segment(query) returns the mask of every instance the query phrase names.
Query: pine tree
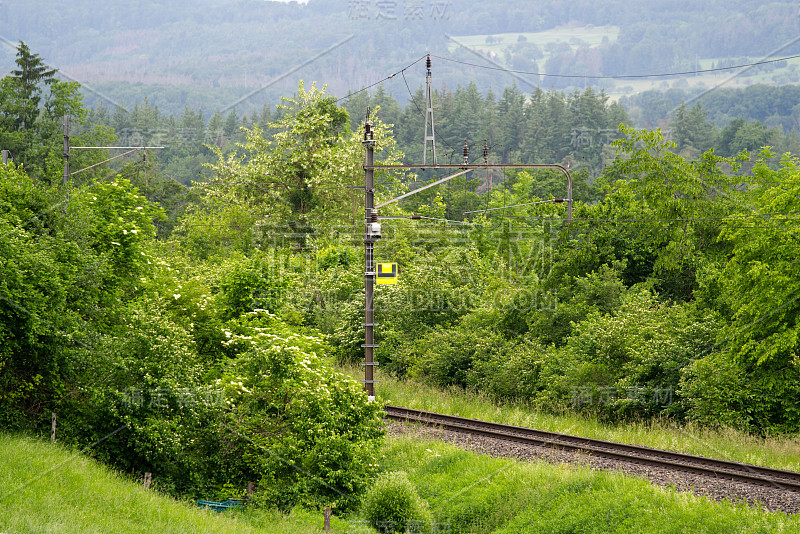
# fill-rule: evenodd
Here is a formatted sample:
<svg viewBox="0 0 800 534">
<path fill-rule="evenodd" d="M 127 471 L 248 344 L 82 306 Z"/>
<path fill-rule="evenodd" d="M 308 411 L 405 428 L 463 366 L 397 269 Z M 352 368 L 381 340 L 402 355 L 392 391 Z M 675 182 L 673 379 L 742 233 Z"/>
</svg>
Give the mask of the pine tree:
<svg viewBox="0 0 800 534">
<path fill-rule="evenodd" d="M 226 117 L 222 128 L 226 137 L 230 138 L 239 132 L 239 119 L 235 109 L 232 109 Z M 269 116 L 269 107 L 265 105 L 264 109 L 266 112 L 268 118 Z M 266 126 L 267 122 L 262 123 Z M 264 114 L 262 110 L 262 118 Z"/>
<path fill-rule="evenodd" d="M 11 71 L 11 76 L 18 80 L 17 89 L 20 100 L 23 104 L 23 108 L 15 123 L 18 130 L 25 130 L 31 128 L 39 114 L 39 104 L 41 100 L 41 93 L 40 84 L 50 85 L 54 82 L 57 69 L 50 69 L 38 54 L 33 54 L 24 42 L 20 41 L 17 50 L 17 57 L 15 61 L 17 69 Z"/>
</svg>

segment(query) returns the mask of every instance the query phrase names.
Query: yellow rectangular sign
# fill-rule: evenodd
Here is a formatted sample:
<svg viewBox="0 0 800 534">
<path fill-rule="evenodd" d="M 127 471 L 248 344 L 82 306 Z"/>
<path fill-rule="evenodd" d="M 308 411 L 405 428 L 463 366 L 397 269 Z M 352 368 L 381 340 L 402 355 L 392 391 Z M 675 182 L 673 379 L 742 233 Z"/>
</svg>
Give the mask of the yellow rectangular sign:
<svg viewBox="0 0 800 534">
<path fill-rule="evenodd" d="M 397 284 L 397 274 L 398 272 L 397 263 L 377 263 L 377 284 Z"/>
</svg>

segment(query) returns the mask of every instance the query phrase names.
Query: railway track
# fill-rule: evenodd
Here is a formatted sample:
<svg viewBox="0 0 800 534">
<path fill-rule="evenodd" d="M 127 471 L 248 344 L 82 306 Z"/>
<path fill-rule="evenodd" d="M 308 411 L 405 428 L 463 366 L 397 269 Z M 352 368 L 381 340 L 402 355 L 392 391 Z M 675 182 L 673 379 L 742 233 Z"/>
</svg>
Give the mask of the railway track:
<svg viewBox="0 0 800 534">
<path fill-rule="evenodd" d="M 725 480 L 729 480 L 800 493 L 800 473 L 743 463 L 715 459 L 641 446 L 625 444 L 478 420 L 395 406 L 386 406 L 387 419 L 433 426 L 441 429 L 499 439 L 529 445 L 583 453 L 598 457 L 692 473 Z"/>
</svg>

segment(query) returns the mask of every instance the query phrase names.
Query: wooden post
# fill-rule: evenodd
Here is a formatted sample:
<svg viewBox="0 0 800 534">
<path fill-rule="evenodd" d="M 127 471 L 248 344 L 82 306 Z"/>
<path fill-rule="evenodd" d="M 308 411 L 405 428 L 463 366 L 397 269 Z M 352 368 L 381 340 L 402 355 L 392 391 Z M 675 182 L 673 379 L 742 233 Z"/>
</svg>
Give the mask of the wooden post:
<svg viewBox="0 0 800 534">
<path fill-rule="evenodd" d="M 51 442 L 55 442 L 56 438 L 56 421 L 57 417 L 55 412 L 52 413 L 51 432 Z"/>
<path fill-rule="evenodd" d="M 255 488 L 255 484 L 252 482 L 248 482 L 247 485 L 247 494 L 248 498 L 251 498 L 254 492 Z"/>
<path fill-rule="evenodd" d="M 332 510 L 330 506 L 326 506 L 324 510 L 324 532 L 329 534 L 330 530 L 330 526 L 331 520 Z"/>
<path fill-rule="evenodd" d="M 152 480 L 152 473 L 148 472 L 147 471 L 144 475 L 144 489 L 148 490 L 150 487 Z"/>
</svg>

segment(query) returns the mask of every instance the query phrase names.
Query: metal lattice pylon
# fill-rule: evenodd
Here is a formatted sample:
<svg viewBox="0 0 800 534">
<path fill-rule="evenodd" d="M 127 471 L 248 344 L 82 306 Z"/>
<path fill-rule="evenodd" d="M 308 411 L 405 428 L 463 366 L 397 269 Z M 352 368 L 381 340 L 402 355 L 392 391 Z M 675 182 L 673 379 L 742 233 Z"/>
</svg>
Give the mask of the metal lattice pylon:
<svg viewBox="0 0 800 534">
<path fill-rule="evenodd" d="M 434 121 L 433 118 L 433 107 L 431 81 L 431 59 L 429 53 L 427 56 L 426 94 L 425 138 L 424 139 L 423 160 L 423 164 L 427 164 L 427 158 L 428 142 L 431 141 L 433 160 L 433 165 L 437 165 Z M 430 134 L 429 132 L 430 125 Z"/>
</svg>

